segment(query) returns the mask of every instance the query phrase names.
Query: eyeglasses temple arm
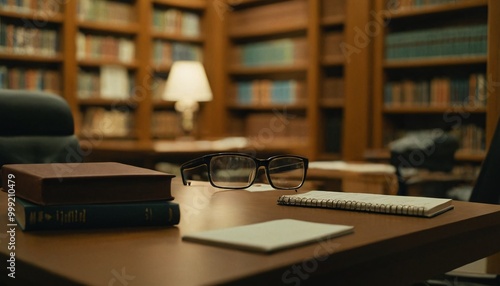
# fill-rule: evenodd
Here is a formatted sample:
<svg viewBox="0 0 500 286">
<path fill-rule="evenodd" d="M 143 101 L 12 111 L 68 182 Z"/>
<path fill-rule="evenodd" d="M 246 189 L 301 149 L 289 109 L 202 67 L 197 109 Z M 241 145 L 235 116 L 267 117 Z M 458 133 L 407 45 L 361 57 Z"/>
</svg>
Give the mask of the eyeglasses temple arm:
<svg viewBox="0 0 500 286">
<path fill-rule="evenodd" d="M 180 166 L 180 170 L 182 179 L 184 185 L 188 185 L 188 184 L 183 172 L 185 169 L 189 169 L 197 167 L 202 165 L 205 164 L 205 158 L 203 157 L 199 157 L 201 158 L 194 159 L 184 163 Z"/>
</svg>

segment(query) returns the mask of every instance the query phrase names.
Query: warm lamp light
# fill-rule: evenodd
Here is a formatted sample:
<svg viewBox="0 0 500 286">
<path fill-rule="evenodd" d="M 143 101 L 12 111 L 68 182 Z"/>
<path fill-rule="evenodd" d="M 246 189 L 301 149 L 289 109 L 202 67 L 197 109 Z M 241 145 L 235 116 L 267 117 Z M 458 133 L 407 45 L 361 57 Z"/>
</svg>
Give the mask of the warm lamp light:
<svg viewBox="0 0 500 286">
<path fill-rule="evenodd" d="M 194 116 L 199 108 L 198 102 L 212 101 L 212 94 L 208 80 L 203 66 L 200 62 L 194 61 L 175 61 L 172 67 L 168 77 L 163 95 L 163 99 L 167 101 L 175 101 L 175 108 L 182 116 L 182 129 L 186 135 L 191 135 L 194 128 Z"/>
</svg>

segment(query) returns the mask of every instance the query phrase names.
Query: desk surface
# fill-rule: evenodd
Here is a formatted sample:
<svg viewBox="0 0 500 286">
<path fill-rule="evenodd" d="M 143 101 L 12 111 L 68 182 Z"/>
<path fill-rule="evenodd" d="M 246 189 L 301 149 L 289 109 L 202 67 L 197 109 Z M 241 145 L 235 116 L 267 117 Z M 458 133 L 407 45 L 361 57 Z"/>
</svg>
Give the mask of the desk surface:
<svg viewBox="0 0 500 286">
<path fill-rule="evenodd" d="M 149 168 L 154 168 L 156 163 L 163 161 L 173 163 L 182 163 L 188 160 L 205 154 L 229 151 L 238 152 L 245 152 L 265 156 L 286 153 L 295 153 L 296 149 L 304 148 L 304 142 L 299 143 L 288 140 L 280 140 L 276 139 L 271 142 L 255 140 L 251 140 L 240 137 L 228 137 L 228 138 L 209 140 L 155 140 L 146 142 L 142 142 L 125 140 L 81 140 L 82 149 L 87 153 L 85 157 L 85 161 L 116 161 L 130 164 L 143 166 Z"/>
<path fill-rule="evenodd" d="M 500 206 L 459 202 L 455 202 L 455 209 L 430 219 L 413 217 L 298 207 L 279 206 L 275 203 L 279 195 L 293 192 L 287 191 L 251 192 L 243 191 L 217 191 L 206 185 L 183 187 L 177 177 L 173 183 L 173 193 L 180 204 L 182 213 L 181 222 L 177 227 L 165 228 L 145 228 L 73 231 L 23 232 L 18 228 L 15 233 L 16 279 L 36 281 L 38 286 L 43 280 L 48 285 L 58 285 L 70 281 L 88 285 L 201 285 L 234 282 L 251 285 L 272 284 L 290 284 L 326 281 L 340 285 L 407 285 L 412 281 L 425 279 L 494 253 L 500 251 Z M 355 226 L 355 233 L 348 235 L 272 254 L 259 254 L 181 241 L 181 235 L 191 232 L 260 222 L 279 218 L 289 218 Z M 7 213 L 5 193 L 1 192 L 0 228 L 2 276 L 0 282 L 6 280 L 7 238 Z"/>
</svg>

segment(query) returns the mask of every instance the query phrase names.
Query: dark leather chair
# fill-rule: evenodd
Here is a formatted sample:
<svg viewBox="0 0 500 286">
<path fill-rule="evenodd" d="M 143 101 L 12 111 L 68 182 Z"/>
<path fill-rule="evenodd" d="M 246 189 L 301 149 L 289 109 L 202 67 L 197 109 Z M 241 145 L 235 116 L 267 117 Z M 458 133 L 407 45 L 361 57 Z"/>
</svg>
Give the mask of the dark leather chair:
<svg viewBox="0 0 500 286">
<path fill-rule="evenodd" d="M 500 175 L 500 117 L 487 153 L 482 165 L 478 176 L 471 193 L 469 201 L 474 202 L 493 204 L 500 204 Z M 500 285 L 500 276 L 496 275 L 476 274 L 476 277 L 470 277 L 457 274 L 452 272 L 437 279 L 414 285 L 415 286 L 421 286 L 462 285 L 487 286 Z"/>
<path fill-rule="evenodd" d="M 500 182 L 499 178 L 500 174 L 500 117 L 495 130 L 495 131 L 486 156 L 483 162 L 477 179 L 472 191 L 469 201 L 476 202 L 494 204 L 500 204 Z"/>
<path fill-rule="evenodd" d="M 396 169 L 396 175 L 398 179 L 398 195 L 407 195 L 408 186 L 406 181 L 402 174 L 402 168 L 422 169 L 432 172 L 440 172 L 447 173 L 451 172 L 455 164 L 455 153 L 459 147 L 459 140 L 444 130 L 437 129 L 406 136 L 395 141 L 390 144 L 391 153 L 390 162 Z M 439 180 L 435 182 L 429 181 L 431 186 L 433 182 L 437 186 L 431 189 L 443 189 L 443 181 Z M 429 196 L 443 196 L 430 192 Z"/>
<path fill-rule="evenodd" d="M 16 90 L 0 89 L 0 167 L 5 164 L 26 163 L 82 162 L 83 158 L 79 142 L 74 133 L 74 122 L 70 107 L 64 99 L 58 95 L 37 91 Z"/>
</svg>

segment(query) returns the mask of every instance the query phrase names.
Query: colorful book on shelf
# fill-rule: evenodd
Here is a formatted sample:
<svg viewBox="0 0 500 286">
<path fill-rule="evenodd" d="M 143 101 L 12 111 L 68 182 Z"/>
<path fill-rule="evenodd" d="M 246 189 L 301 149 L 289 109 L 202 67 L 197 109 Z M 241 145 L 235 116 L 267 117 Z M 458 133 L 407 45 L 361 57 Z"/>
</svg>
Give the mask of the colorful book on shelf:
<svg viewBox="0 0 500 286">
<path fill-rule="evenodd" d="M 362 193 L 334 192 L 313 190 L 303 194 L 283 195 L 278 198 L 278 205 L 327 208 L 334 209 L 380 213 L 402 215 L 425 217 L 434 217 L 453 208 L 452 200 L 450 199 L 423 197 L 374 194 Z"/>
<path fill-rule="evenodd" d="M 123 203 L 105 204 L 78 204 L 47 206 L 43 206 L 31 203 L 25 200 L 16 198 L 16 210 L 15 217 L 18 224 L 23 231 L 42 230 L 84 229 L 97 228 L 130 227 L 153 226 L 170 226 L 177 225 L 180 220 L 180 207 L 176 202 L 170 201 L 154 201 Z"/>
<path fill-rule="evenodd" d="M 389 33 L 385 39 L 385 53 L 386 59 L 420 58 L 445 56 L 486 55 L 487 49 L 487 24 L 476 24 L 478 25 L 443 27 Z"/>
<path fill-rule="evenodd" d="M 33 164 L 7 164 L 2 167 L 2 183 L 11 186 L 16 190 L 16 196 L 31 202 L 42 205 L 109 203 L 146 201 L 159 200 L 173 200 L 171 193 L 171 181 L 174 175 L 124 164 L 112 162 L 94 162 L 90 163 L 55 163 Z"/>
</svg>

